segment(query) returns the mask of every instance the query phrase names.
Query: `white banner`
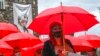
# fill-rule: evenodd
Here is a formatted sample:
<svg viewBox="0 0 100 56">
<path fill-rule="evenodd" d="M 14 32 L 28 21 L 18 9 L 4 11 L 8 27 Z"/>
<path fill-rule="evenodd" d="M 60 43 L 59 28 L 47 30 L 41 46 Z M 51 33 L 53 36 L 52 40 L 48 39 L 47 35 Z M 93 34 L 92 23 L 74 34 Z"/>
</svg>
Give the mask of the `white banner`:
<svg viewBox="0 0 100 56">
<path fill-rule="evenodd" d="M 21 30 L 19 31 L 24 32 L 32 33 L 32 31 L 28 29 L 27 28 L 32 21 L 32 9 L 31 4 L 23 5 L 24 4 L 13 3 L 13 14 L 14 18 L 13 16 L 14 20 L 14 24 L 18 26 L 17 27 Z"/>
</svg>

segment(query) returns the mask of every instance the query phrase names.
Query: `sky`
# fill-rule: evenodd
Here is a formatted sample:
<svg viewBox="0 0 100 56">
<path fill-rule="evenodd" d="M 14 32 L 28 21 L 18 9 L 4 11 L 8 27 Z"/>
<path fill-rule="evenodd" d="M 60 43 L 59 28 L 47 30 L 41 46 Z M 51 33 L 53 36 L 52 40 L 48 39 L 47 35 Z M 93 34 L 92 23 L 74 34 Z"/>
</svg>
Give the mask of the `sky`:
<svg viewBox="0 0 100 56">
<path fill-rule="evenodd" d="M 38 0 L 38 13 L 39 13 L 44 10 L 51 7 L 55 7 L 60 5 L 60 2 L 62 2 L 62 5 L 71 6 L 77 6 L 82 8 L 86 10 L 90 13 L 96 16 L 96 18 L 100 23 L 100 15 L 99 11 L 100 13 L 99 9 L 100 5 L 100 1 L 98 0 Z M 87 31 L 85 32 L 88 34 L 93 34 L 100 35 L 100 24 L 98 24 L 94 26 Z M 81 35 L 82 34 L 83 36 L 84 32 L 79 32 L 81 33 L 75 33 L 75 36 Z"/>
</svg>

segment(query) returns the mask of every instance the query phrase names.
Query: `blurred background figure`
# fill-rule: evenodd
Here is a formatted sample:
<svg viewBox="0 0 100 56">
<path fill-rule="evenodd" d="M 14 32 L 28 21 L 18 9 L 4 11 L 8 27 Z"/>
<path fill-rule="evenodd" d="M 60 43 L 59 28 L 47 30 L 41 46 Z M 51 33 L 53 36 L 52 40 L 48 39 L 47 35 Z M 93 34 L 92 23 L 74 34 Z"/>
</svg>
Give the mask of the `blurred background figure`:
<svg viewBox="0 0 100 56">
<path fill-rule="evenodd" d="M 87 52 L 87 56 L 97 56 L 96 51 L 97 50 L 93 48 L 91 52 Z"/>
<path fill-rule="evenodd" d="M 28 32 L 28 30 L 26 26 L 28 21 L 28 19 L 27 15 L 25 15 L 22 17 L 19 16 L 18 18 L 18 22 L 21 27 L 22 27 L 24 32 Z"/>
<path fill-rule="evenodd" d="M 100 48 L 97 48 L 97 56 L 100 56 Z"/>
<path fill-rule="evenodd" d="M 0 53 L 0 56 L 6 56 L 2 53 Z"/>
<path fill-rule="evenodd" d="M 13 52 L 12 56 L 21 56 L 20 48 L 16 47 L 15 47 L 13 51 Z"/>
<path fill-rule="evenodd" d="M 42 49 L 40 48 L 36 50 L 34 54 L 34 56 L 42 56 Z"/>
</svg>

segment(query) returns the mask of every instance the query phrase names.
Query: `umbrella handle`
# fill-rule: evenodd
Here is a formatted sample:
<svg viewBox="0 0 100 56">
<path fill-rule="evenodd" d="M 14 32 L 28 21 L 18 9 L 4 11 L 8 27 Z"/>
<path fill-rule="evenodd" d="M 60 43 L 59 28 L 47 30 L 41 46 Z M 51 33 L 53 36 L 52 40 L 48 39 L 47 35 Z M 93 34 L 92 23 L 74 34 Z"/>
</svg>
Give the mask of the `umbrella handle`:
<svg viewBox="0 0 100 56">
<path fill-rule="evenodd" d="M 66 44 L 65 39 L 63 34 L 63 46 L 64 50 L 62 50 L 66 53 L 63 54 L 66 56 L 68 56 L 68 51 L 66 51 Z"/>
<path fill-rule="evenodd" d="M 66 47 L 65 38 L 63 36 L 63 43 L 64 51 L 66 51 Z"/>
</svg>

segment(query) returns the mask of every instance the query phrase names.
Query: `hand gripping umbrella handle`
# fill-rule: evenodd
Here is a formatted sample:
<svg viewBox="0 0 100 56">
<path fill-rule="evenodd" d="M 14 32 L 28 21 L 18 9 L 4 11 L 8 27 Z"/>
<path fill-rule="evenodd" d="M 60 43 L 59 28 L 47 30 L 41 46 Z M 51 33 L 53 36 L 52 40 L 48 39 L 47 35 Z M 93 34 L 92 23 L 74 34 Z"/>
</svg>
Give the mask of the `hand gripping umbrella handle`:
<svg viewBox="0 0 100 56">
<path fill-rule="evenodd" d="M 66 47 L 67 49 L 65 39 L 63 34 L 63 46 L 64 50 L 62 51 L 64 51 L 64 55 L 67 56 L 68 56 L 68 51 L 66 51 Z"/>
</svg>

